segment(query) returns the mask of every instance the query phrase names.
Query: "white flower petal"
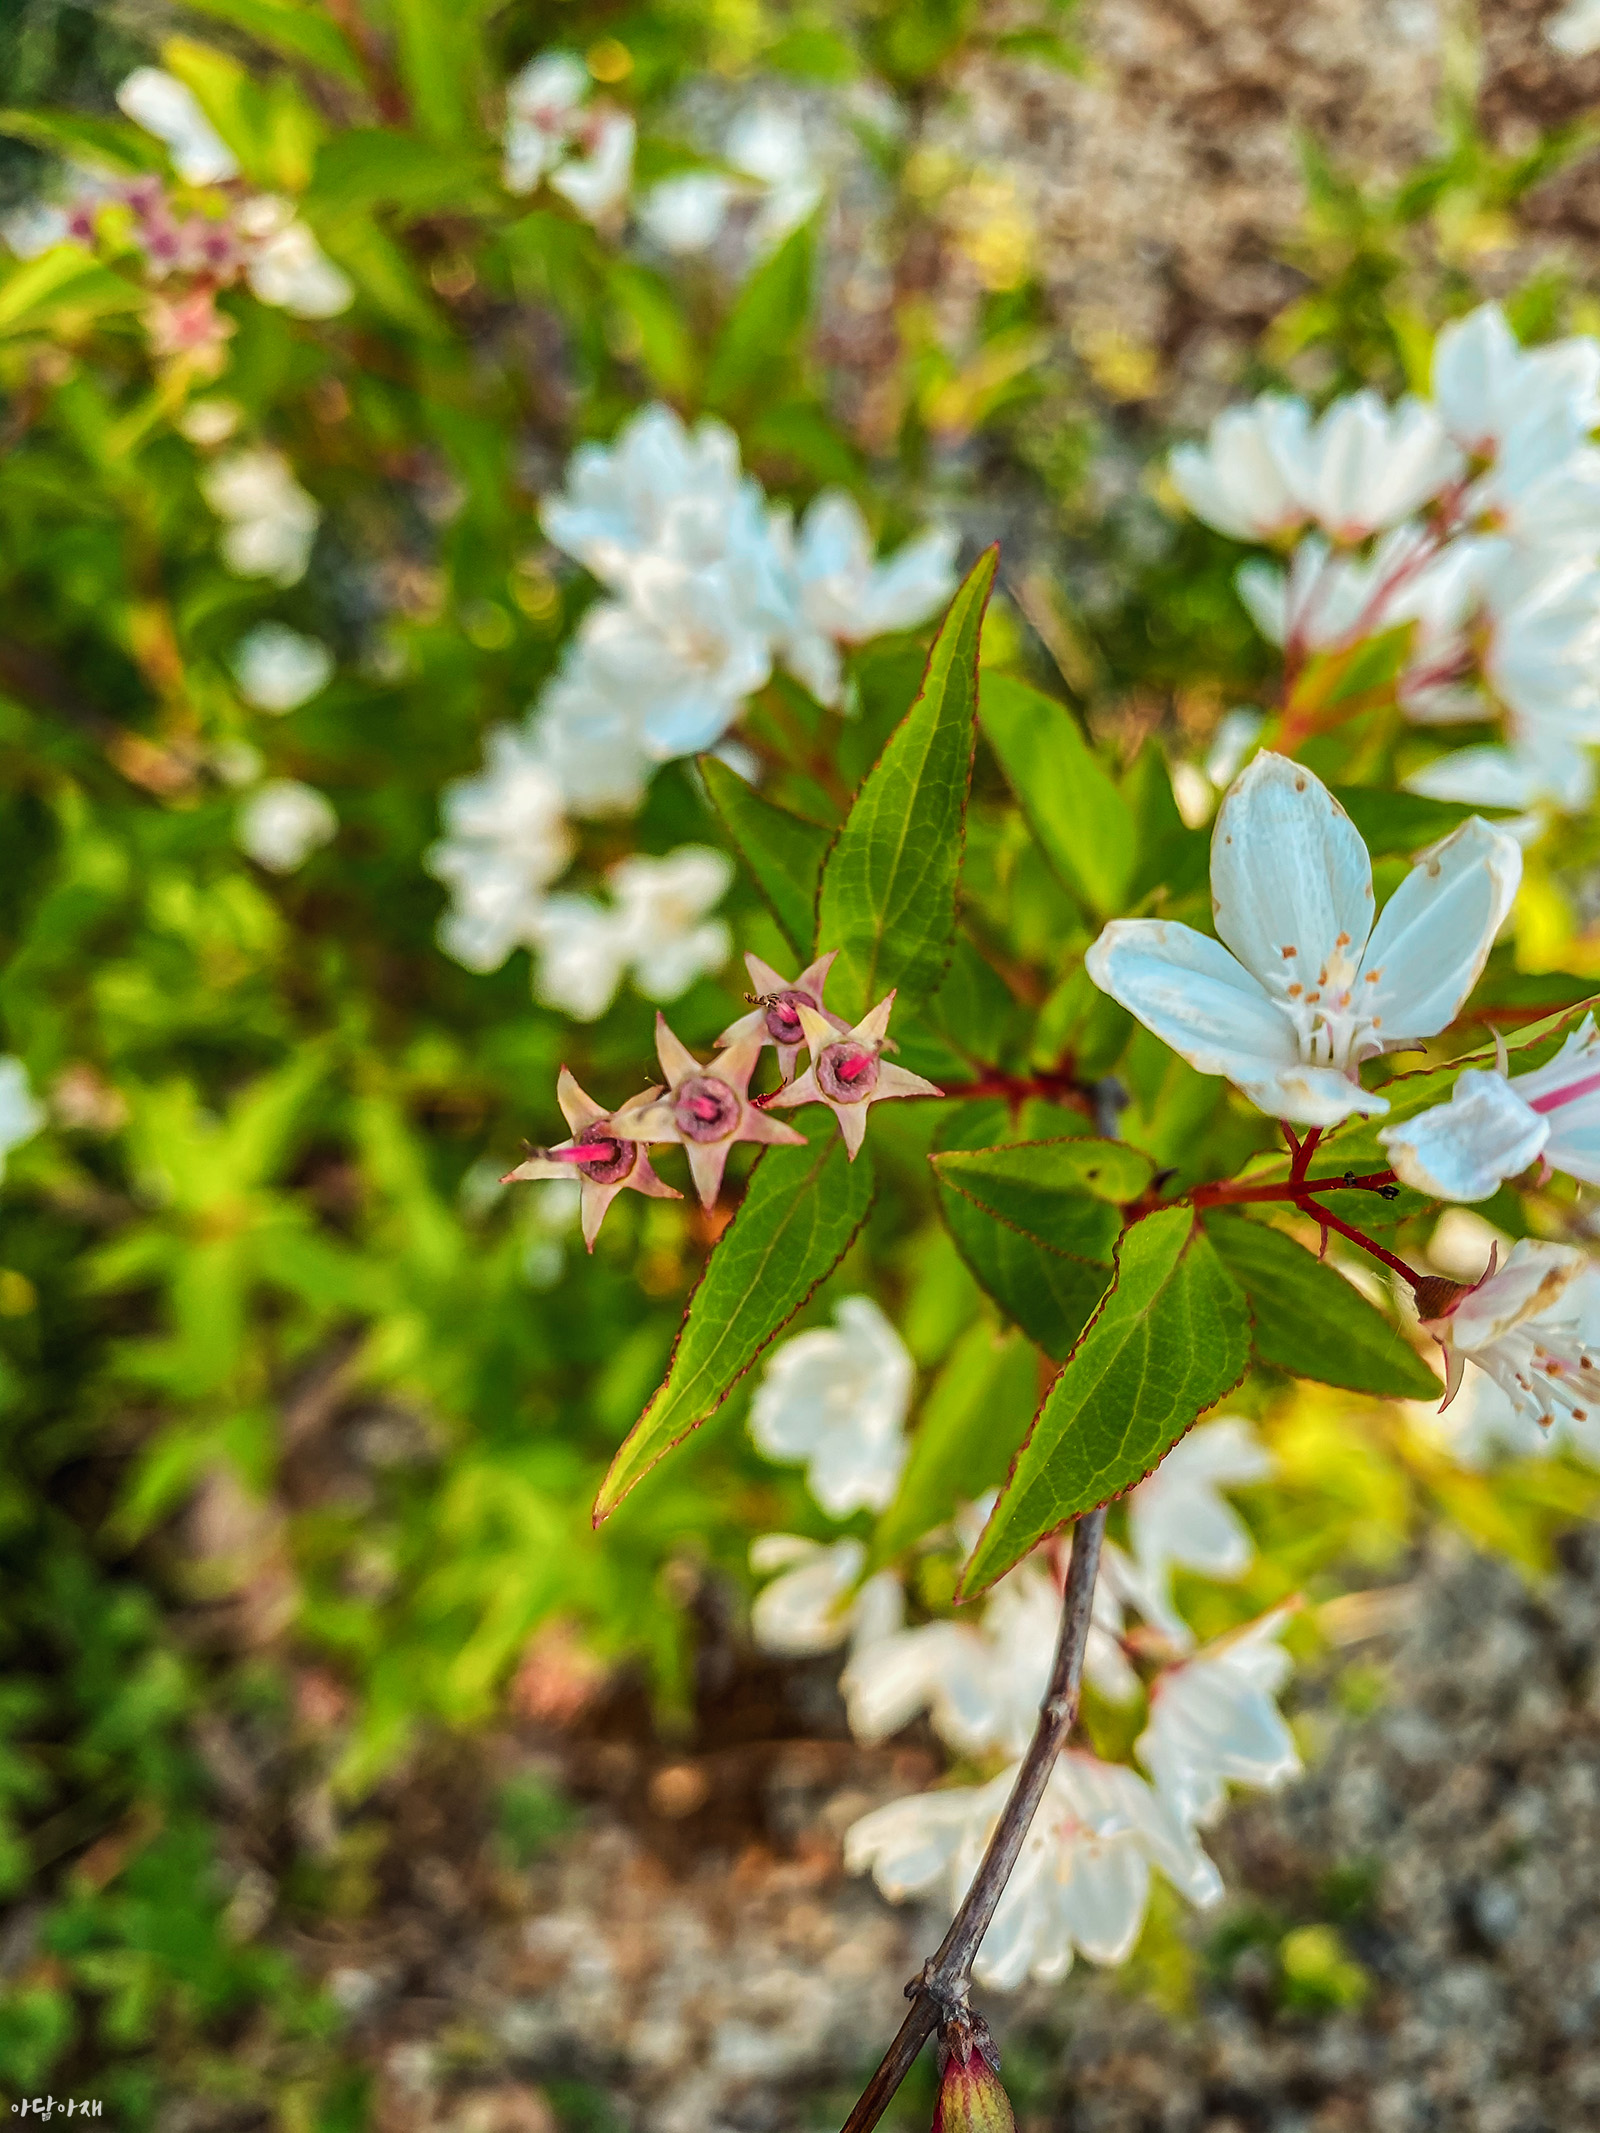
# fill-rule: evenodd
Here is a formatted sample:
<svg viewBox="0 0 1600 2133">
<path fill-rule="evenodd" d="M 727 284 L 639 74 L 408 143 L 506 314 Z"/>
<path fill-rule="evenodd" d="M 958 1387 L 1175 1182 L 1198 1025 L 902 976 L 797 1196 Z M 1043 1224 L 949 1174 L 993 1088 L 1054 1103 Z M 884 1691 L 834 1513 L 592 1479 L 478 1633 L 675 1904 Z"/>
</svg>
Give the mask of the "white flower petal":
<svg viewBox="0 0 1600 2133">
<path fill-rule="evenodd" d="M 1268 750 L 1253 758 L 1223 800 L 1212 836 L 1211 880 L 1217 934 L 1239 960 L 1274 995 L 1285 982 L 1298 979 L 1309 989 L 1339 949 L 1358 957 L 1372 924 L 1373 898 L 1370 862 L 1365 846 L 1346 813 L 1310 771 Z"/>
<path fill-rule="evenodd" d="M 1116 999 L 1200 1072 L 1258 1078 L 1298 1063 L 1298 1048 L 1291 1026 L 1256 979 L 1222 945 L 1179 923 L 1157 920 L 1115 920 L 1106 926 L 1085 959 L 1092 982 Z"/>
<path fill-rule="evenodd" d="M 1550 1135 L 1549 1121 L 1532 1110 L 1500 1074 L 1467 1069 L 1461 1074 L 1449 1100 L 1378 1134 L 1394 1170 L 1403 1183 L 1436 1199 L 1469 1202 L 1487 1198 L 1507 1178 L 1517 1175 L 1536 1159 Z"/>
<path fill-rule="evenodd" d="M 1521 852 L 1516 842 L 1474 816 L 1419 861 L 1385 906 L 1368 944 L 1357 986 L 1362 1009 L 1385 1045 L 1436 1035 L 1453 1021 L 1481 973 L 1499 929 L 1510 912 L 1521 877 Z"/>
</svg>

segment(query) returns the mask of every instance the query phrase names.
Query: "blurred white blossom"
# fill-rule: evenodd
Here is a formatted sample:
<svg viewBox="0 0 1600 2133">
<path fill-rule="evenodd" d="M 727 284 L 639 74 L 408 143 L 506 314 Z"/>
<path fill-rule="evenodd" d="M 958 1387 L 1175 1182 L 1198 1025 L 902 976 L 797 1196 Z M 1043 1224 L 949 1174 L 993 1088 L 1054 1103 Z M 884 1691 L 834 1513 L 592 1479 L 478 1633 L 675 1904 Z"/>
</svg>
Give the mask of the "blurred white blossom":
<svg viewBox="0 0 1600 2133">
<path fill-rule="evenodd" d="M 1569 4 L 1548 20 L 1545 26 L 1545 38 L 1557 50 L 1571 58 L 1583 58 L 1600 48 L 1600 0 L 1569 0 Z"/>
<path fill-rule="evenodd" d="M 793 1535 L 771 1534 L 752 1541 L 749 1562 L 754 1573 L 770 1578 L 752 1605 L 752 1632 L 758 1648 L 779 1656 L 808 1656 L 836 1649 L 847 1642 L 857 1654 L 899 1628 L 904 1608 L 898 1577 L 883 1571 L 860 1583 L 866 1552 L 863 1543 L 850 1537 L 828 1545 Z"/>
<path fill-rule="evenodd" d="M 1193 1637 L 1169 1598 L 1172 1568 L 1182 1567 L 1222 1581 L 1240 1577 L 1254 1558 L 1254 1543 L 1247 1528 L 1219 1492 L 1226 1487 L 1260 1481 L 1272 1473 L 1275 1462 L 1246 1420 L 1225 1416 L 1197 1426 L 1171 1448 L 1155 1471 L 1136 1487 L 1127 1498 L 1131 1552 L 1137 1569 L 1140 1612 L 1183 1648 Z"/>
<path fill-rule="evenodd" d="M 569 893 L 545 898 L 533 920 L 529 941 L 539 952 L 536 992 L 540 999 L 580 1020 L 593 1020 L 606 1011 L 626 975 L 646 997 L 662 1002 L 680 997 L 697 978 L 721 967 L 731 952 L 731 936 L 725 922 L 706 916 L 730 886 L 734 869 L 725 855 L 708 847 L 686 846 L 659 859 L 638 854 L 618 863 L 607 876 L 611 902 Z"/>
<path fill-rule="evenodd" d="M 882 1511 L 892 1501 L 908 1450 L 905 1428 L 914 1373 L 911 1356 L 882 1310 L 865 1295 L 840 1300 L 833 1328 L 816 1328 L 794 1337 L 775 1350 L 751 1404 L 749 1428 L 758 1449 L 774 1460 L 805 1462 L 810 1492 L 829 1515 L 840 1518 L 860 1508 Z"/>
<path fill-rule="evenodd" d="M 284 456 L 269 447 L 240 448 L 214 461 L 201 475 L 201 492 L 212 511 L 225 522 L 219 546 L 225 564 L 236 576 L 269 578 L 281 586 L 293 584 L 305 575 L 321 516 L 318 505 L 296 480 Z"/>
<path fill-rule="evenodd" d="M 440 806 L 446 835 L 429 851 L 425 864 L 452 892 L 452 907 L 440 924 L 441 946 L 470 970 L 488 971 L 499 967 L 516 947 L 537 944 L 547 888 L 569 865 L 574 849 L 559 782 L 525 736 L 508 727 L 496 727 L 486 738 L 484 771 L 447 787 Z"/>
<path fill-rule="evenodd" d="M 558 51 L 535 56 L 508 85 L 502 175 L 507 190 L 523 196 L 545 181 L 593 223 L 608 220 L 626 203 L 632 176 L 636 124 L 628 114 L 608 104 L 590 101 L 592 82 L 587 66 L 574 55 Z"/>
<path fill-rule="evenodd" d="M 309 228 L 294 216 L 289 203 L 273 196 L 259 196 L 239 209 L 236 224 L 250 241 L 245 270 L 247 283 L 260 301 L 306 319 L 326 319 L 342 313 L 355 301 L 355 288 L 346 275 L 325 255 Z"/>
<path fill-rule="evenodd" d="M 325 645 L 283 624 L 269 621 L 259 624 L 241 640 L 233 655 L 233 671 L 241 694 L 253 707 L 277 714 L 287 713 L 308 701 L 325 687 L 333 672 L 333 658 Z"/>
<path fill-rule="evenodd" d="M 1406 715 L 1420 724 L 1488 724 L 1494 736 L 1423 764 L 1405 782 L 1427 796 L 1515 808 L 1582 810 L 1594 795 L 1593 747 L 1600 738 L 1600 453 L 1591 436 L 1600 420 L 1600 342 L 1587 335 L 1523 349 L 1498 305 L 1486 304 L 1441 331 L 1434 352 L 1430 401 L 1409 398 L 1389 407 L 1370 391 L 1337 400 L 1316 420 L 1300 401 L 1270 395 L 1218 417 L 1205 444 L 1180 446 L 1171 457 L 1173 481 L 1195 514 L 1240 540 L 1294 544 L 1285 564 L 1252 558 L 1236 574 L 1241 599 L 1264 634 L 1283 646 L 1291 671 L 1310 654 L 1345 650 L 1383 631 L 1412 626 L 1397 692 Z"/>
<path fill-rule="evenodd" d="M 1014 1757 L 1022 1753 L 1033 1733 L 1051 1669 L 1060 1614 L 1060 1589 L 1041 1563 L 1023 1563 L 996 1586 L 981 1609 L 964 1610 L 969 1619 L 924 1623 L 877 1642 L 852 1659 L 840 1681 L 854 1735 L 869 1744 L 888 1738 L 925 1710 L 938 1737 L 959 1754 L 976 1756 L 992 1751 Z M 1116 1703 L 1132 1699 L 1139 1686 L 1121 1650 L 1122 1612 L 1110 1580 L 1102 1576 L 1096 1586 L 1085 1672 Z"/>
<path fill-rule="evenodd" d="M 25 1064 L 17 1056 L 0 1056 L 0 1177 L 4 1176 L 6 1160 L 12 1150 L 36 1135 L 47 1122 L 47 1111 L 34 1096 Z"/>
<path fill-rule="evenodd" d="M 1205 1825 L 1216 1817 L 1228 1782 L 1272 1789 L 1300 1772 L 1301 1763 L 1292 1736 L 1274 1700 L 1293 1664 L 1277 1639 L 1289 1616 L 1281 1607 L 1198 1651 L 1192 1658 L 1161 1673 L 1151 1689 L 1149 1721 L 1134 1749 L 1166 1804 L 1187 1825 Z"/>
<path fill-rule="evenodd" d="M 1067 1974 L 1076 1953 L 1108 1966 L 1125 1960 L 1137 1939 L 1148 1901 L 1151 1866 L 1159 1868 L 1192 1903 L 1208 1905 L 1221 1896 L 1221 1880 L 1187 1824 L 1134 1770 L 1070 1749 L 1058 1758 L 974 1967 L 979 1982 L 993 1989 L 1014 1990 L 1030 1977 L 1049 1983 Z M 870 1873 L 891 1902 L 927 1894 L 953 1913 L 967 1891 L 1017 1774 L 1014 1764 L 982 1787 L 932 1791 L 896 1800 L 862 1818 L 846 1833 L 847 1870 Z"/>
<path fill-rule="evenodd" d="M 175 76 L 157 67 L 141 66 L 128 75 L 119 86 L 115 98 L 123 113 L 167 147 L 175 172 L 188 184 L 209 185 L 239 176 L 238 160 L 220 137 L 192 91 Z"/>
<path fill-rule="evenodd" d="M 298 869 L 312 853 L 331 840 L 337 830 L 337 816 L 328 798 L 311 786 L 289 779 L 272 779 L 255 788 L 244 802 L 236 820 L 236 839 L 246 855 L 271 872 L 287 874 Z"/>
</svg>

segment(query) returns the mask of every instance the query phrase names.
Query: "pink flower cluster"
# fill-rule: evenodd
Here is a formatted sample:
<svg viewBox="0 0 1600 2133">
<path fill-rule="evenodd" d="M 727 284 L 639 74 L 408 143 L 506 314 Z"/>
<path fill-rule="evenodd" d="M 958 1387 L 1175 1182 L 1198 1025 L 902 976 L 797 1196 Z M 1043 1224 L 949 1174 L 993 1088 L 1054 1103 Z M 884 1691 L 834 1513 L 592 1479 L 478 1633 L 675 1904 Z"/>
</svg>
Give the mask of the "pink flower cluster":
<svg viewBox="0 0 1600 2133">
<path fill-rule="evenodd" d="M 886 1032 L 895 995 L 892 991 L 854 1028 L 823 1006 L 823 989 L 835 955 L 830 951 L 790 981 L 752 954 L 745 957 L 753 984 L 752 1011 L 723 1031 L 714 1060 L 700 1063 L 657 1013 L 657 1051 L 663 1079 L 608 1114 L 562 1067 L 556 1096 L 572 1137 L 550 1149 L 533 1150 L 502 1182 L 580 1177 L 584 1241 L 591 1250 L 604 1214 L 617 1193 L 628 1187 L 654 1197 L 682 1197 L 657 1177 L 645 1151 L 652 1144 L 682 1145 L 699 1199 L 707 1210 L 717 1201 L 729 1152 L 736 1143 L 802 1144 L 804 1136 L 768 1114 L 769 1109 L 820 1102 L 834 1112 L 852 1162 L 863 1144 L 868 1106 L 886 1098 L 941 1095 L 935 1084 L 882 1058 L 893 1045 Z M 762 1049 L 771 1043 L 777 1050 L 784 1085 L 764 1098 L 750 1098 L 749 1085 Z M 794 1077 L 801 1049 L 810 1055 L 807 1071 Z"/>
</svg>

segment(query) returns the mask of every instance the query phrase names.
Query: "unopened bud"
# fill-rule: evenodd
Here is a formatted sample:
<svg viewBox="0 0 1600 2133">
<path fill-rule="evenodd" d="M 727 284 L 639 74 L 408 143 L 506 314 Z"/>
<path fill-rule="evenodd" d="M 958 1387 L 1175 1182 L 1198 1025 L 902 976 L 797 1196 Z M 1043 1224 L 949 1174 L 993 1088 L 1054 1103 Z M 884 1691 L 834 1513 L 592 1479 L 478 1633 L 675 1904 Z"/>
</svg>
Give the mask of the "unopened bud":
<svg viewBox="0 0 1600 2133">
<path fill-rule="evenodd" d="M 962 2016 L 947 2022 L 940 2040 L 941 2082 L 931 2133 L 1016 2133 L 1013 2109 L 998 2074 L 998 2052 L 981 2017 Z"/>
</svg>

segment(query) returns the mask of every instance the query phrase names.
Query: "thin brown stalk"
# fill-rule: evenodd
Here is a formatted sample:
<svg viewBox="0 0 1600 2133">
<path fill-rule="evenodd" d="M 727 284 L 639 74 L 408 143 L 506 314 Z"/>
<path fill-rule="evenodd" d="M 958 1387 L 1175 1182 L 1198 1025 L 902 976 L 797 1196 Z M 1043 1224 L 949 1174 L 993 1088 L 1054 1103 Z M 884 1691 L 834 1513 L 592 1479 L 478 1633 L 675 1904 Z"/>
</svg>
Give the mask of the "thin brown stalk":
<svg viewBox="0 0 1600 2133">
<path fill-rule="evenodd" d="M 912 2005 L 887 2054 L 846 2120 L 842 2133 L 871 2133 L 926 2042 L 940 2025 L 965 2009 L 973 1962 L 1013 1870 L 1059 1752 L 1069 1736 L 1078 1712 L 1083 1664 L 1106 1516 L 1102 1507 L 1082 1516 L 1075 1527 L 1054 1662 L 1036 1728 L 976 1875 L 941 1946 L 905 1989 Z"/>
</svg>

